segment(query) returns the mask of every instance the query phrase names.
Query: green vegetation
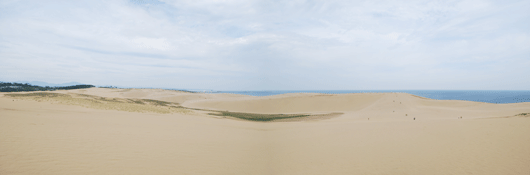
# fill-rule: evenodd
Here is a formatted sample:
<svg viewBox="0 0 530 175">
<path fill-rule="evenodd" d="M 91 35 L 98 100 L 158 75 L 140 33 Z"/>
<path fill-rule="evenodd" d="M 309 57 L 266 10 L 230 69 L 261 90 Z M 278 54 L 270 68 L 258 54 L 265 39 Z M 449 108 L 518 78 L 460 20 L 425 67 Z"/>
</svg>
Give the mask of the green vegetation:
<svg viewBox="0 0 530 175">
<path fill-rule="evenodd" d="M 83 107 L 99 109 L 116 110 L 122 111 L 137 112 L 150 112 L 167 114 L 168 113 L 190 113 L 191 110 L 179 107 L 179 103 L 174 103 L 162 101 L 147 99 L 133 99 L 113 98 L 109 98 L 90 95 L 69 93 L 69 94 L 56 93 L 42 92 L 37 92 L 35 93 L 13 94 L 3 94 L 6 96 L 17 98 L 28 99 L 37 101 L 41 102 L 42 101 L 58 102 L 62 104 L 83 106 Z"/>
<path fill-rule="evenodd" d="M 36 91 L 45 91 L 64 90 L 79 89 L 95 87 L 96 86 L 90 85 L 77 85 L 71 86 L 55 87 L 51 87 L 47 86 L 45 87 L 27 84 L 18 83 L 14 83 L 0 82 L 0 92 L 17 92 Z"/>
<path fill-rule="evenodd" d="M 142 100 L 128 99 L 127 98 L 128 101 L 133 103 L 140 104 L 144 104 L 146 103 L 142 102 Z"/>
<path fill-rule="evenodd" d="M 289 119 L 293 118 L 306 117 L 311 116 L 307 114 L 266 114 L 246 113 L 237 112 L 221 111 L 215 111 L 218 113 L 208 113 L 211 115 L 233 117 L 246 120 L 255 121 L 261 121 L 263 122 L 276 120 L 283 119 Z"/>
<path fill-rule="evenodd" d="M 38 92 L 39 93 L 34 93 L 18 94 L 5 94 L 5 96 L 16 97 L 48 97 L 66 97 L 70 95 L 67 95 L 58 93 L 54 93 Z"/>
<path fill-rule="evenodd" d="M 99 109 L 107 109 L 134 112 L 144 112 L 167 113 L 189 113 L 193 110 L 200 111 L 207 111 L 209 115 L 240 119 L 259 122 L 284 121 L 292 119 L 297 120 L 301 119 L 303 120 L 313 118 L 327 118 L 342 114 L 343 113 L 334 113 L 314 115 L 308 114 L 264 114 L 252 113 L 236 112 L 191 108 L 184 107 L 177 103 L 148 99 L 134 99 L 112 98 L 101 97 L 92 95 L 68 93 L 69 94 L 42 92 L 34 92 L 36 93 L 13 94 L 5 94 L 5 96 L 28 99 L 39 101 L 55 101 L 64 104 L 84 106 L 85 107 Z M 527 115 L 527 112 L 522 114 Z"/>
<path fill-rule="evenodd" d="M 176 104 L 174 103 L 173 103 L 162 101 L 156 100 L 146 99 L 141 99 L 144 103 L 146 102 L 153 105 L 158 106 L 167 106 L 172 104 Z"/>
<path fill-rule="evenodd" d="M 107 88 L 112 89 L 116 89 L 119 87 L 113 86 L 100 86 L 97 88 Z"/>
<path fill-rule="evenodd" d="M 520 116 L 529 117 L 530 115 L 530 113 L 519 113 L 521 114 L 517 114 L 516 116 Z"/>
</svg>

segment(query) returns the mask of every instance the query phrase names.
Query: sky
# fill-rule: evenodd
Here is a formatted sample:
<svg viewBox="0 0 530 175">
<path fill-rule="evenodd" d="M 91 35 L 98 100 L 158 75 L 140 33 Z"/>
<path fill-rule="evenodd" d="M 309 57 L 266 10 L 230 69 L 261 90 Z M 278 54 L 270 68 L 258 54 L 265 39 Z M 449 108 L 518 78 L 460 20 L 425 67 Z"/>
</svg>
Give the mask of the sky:
<svg viewBox="0 0 530 175">
<path fill-rule="evenodd" d="M 34 1 L 0 0 L 0 81 L 42 81 L 50 83 L 78 82 L 100 86 L 171 88 L 180 89 L 241 90 L 486 90 L 530 90 L 530 7 L 530 1 L 495 1 L 483 0 L 437 1 L 433 0 L 377 1 L 334 0 L 318 1 L 293 0 L 287 1 L 261 0 L 186 0 L 182 1 L 164 0 L 70 1 L 60 0 Z"/>
</svg>

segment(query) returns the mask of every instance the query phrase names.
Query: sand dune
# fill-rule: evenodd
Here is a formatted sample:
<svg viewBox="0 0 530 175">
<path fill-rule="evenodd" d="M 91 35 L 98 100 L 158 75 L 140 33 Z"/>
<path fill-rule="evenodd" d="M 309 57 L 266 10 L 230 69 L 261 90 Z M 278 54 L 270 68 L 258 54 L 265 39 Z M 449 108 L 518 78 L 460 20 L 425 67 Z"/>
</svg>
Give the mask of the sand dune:
<svg viewBox="0 0 530 175">
<path fill-rule="evenodd" d="M 147 110 L 137 112 L 111 107 L 104 109 L 78 103 L 66 103 L 57 98 L 40 99 L 4 96 L 0 93 L 0 174 L 257 174 L 471 174 L 530 174 L 530 115 L 516 115 L 530 112 L 530 103 L 506 104 L 493 104 L 463 101 L 433 100 L 402 93 L 345 94 L 341 95 L 313 94 L 289 94 L 267 97 L 256 97 L 228 94 L 208 94 L 146 89 L 114 89 L 93 88 L 89 89 L 53 92 L 77 97 L 75 93 L 103 97 L 99 105 L 138 105 Z M 171 102 L 184 107 L 239 112 L 271 114 L 288 114 L 303 113 L 314 114 L 338 112 L 343 115 L 327 119 L 292 122 L 258 122 L 228 119 L 198 111 L 190 113 L 156 111 L 168 108 L 149 102 L 136 104 L 131 102 L 140 99 L 149 99 Z"/>
<path fill-rule="evenodd" d="M 462 101 L 452 100 L 435 100 L 416 96 L 404 93 L 360 93 L 358 94 L 341 94 L 337 95 L 321 94 L 292 94 L 267 97 L 227 98 L 223 98 L 184 102 L 183 106 L 199 108 L 245 112 L 272 113 L 339 112 L 346 113 L 347 118 L 365 120 L 369 117 L 376 120 L 410 120 L 414 118 L 419 120 L 426 119 L 457 119 L 461 116 L 466 119 L 473 118 L 482 118 L 504 116 L 512 116 L 521 113 L 528 112 L 530 103 L 504 104 L 494 104 L 479 102 Z"/>
</svg>

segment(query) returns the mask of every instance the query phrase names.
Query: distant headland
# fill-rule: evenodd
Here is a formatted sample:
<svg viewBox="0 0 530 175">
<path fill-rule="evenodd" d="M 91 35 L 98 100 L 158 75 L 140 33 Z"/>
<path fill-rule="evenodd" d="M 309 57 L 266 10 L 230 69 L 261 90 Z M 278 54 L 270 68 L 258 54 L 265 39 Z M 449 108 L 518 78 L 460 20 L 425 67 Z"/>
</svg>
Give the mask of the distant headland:
<svg viewBox="0 0 530 175">
<path fill-rule="evenodd" d="M 38 91 L 46 91 L 65 90 L 80 89 L 96 87 L 93 85 L 83 84 L 67 86 L 42 86 L 34 85 L 27 83 L 18 83 L 4 82 L 0 82 L 0 92 L 17 92 Z"/>
</svg>

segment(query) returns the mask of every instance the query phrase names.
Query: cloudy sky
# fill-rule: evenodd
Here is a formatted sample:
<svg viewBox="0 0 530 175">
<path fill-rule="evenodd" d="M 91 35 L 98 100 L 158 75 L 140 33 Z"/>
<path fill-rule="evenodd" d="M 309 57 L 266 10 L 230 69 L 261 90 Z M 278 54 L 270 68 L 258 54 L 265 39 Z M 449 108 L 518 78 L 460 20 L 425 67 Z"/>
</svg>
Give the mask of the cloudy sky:
<svg viewBox="0 0 530 175">
<path fill-rule="evenodd" d="M 187 1 L 157 0 L 85 1 L 46 0 L 26 1 L 0 0 L 0 81 L 43 81 L 51 83 L 79 82 L 97 85 L 110 85 L 126 87 L 146 87 L 227 90 L 316 90 L 421 89 L 530 90 L 530 1 L 504 1 L 474 0 L 452 1 L 415 0 L 399 1 L 360 1 L 342 0 L 308 1 L 302 0 L 280 1 L 227 0 Z"/>
</svg>

